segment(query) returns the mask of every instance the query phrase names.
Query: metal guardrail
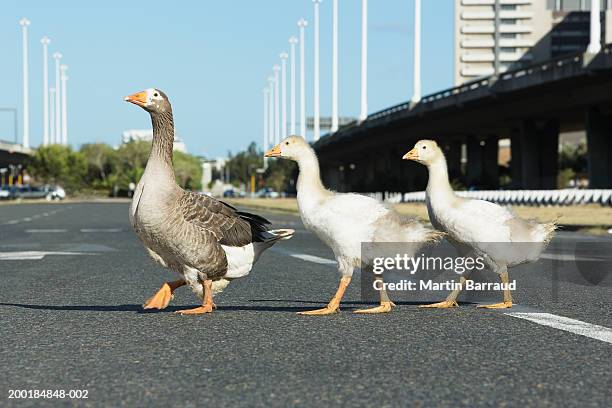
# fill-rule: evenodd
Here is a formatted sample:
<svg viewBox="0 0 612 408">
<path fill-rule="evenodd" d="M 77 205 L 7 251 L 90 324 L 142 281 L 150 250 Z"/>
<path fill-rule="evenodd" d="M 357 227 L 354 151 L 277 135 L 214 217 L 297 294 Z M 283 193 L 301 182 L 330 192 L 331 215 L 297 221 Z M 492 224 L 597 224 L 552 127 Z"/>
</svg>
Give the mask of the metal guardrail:
<svg viewBox="0 0 612 408">
<path fill-rule="evenodd" d="M 590 204 L 597 204 L 605 206 L 612 206 L 612 189 L 562 189 L 560 190 L 493 190 L 471 191 L 457 191 L 456 194 L 461 197 L 484 200 L 504 205 L 531 205 L 538 206 L 543 205 L 560 206 Z M 370 193 L 365 195 L 379 199 L 392 204 L 401 203 L 425 203 L 425 191 L 418 192 L 402 193 L 395 192 L 377 193 Z"/>
</svg>

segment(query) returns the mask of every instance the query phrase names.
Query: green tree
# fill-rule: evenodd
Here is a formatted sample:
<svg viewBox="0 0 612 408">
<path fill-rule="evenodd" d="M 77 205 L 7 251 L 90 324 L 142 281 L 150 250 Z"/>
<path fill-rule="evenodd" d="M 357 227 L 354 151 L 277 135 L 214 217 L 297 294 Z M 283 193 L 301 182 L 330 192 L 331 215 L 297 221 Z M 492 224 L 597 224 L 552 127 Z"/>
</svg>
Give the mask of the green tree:
<svg viewBox="0 0 612 408">
<path fill-rule="evenodd" d="M 30 162 L 29 170 L 33 176 L 38 182 L 45 183 L 59 184 L 70 192 L 76 191 L 83 187 L 87 173 L 87 162 L 81 153 L 72 151 L 71 147 L 57 145 L 39 147 Z"/>
<path fill-rule="evenodd" d="M 112 184 L 117 186 L 123 189 L 127 189 L 130 183 L 138 183 L 144 172 L 150 151 L 151 147 L 151 143 L 140 141 L 122 144 L 116 152 L 116 165 L 112 180 Z"/>
<path fill-rule="evenodd" d="M 279 192 L 295 192 L 295 187 L 294 183 L 297 172 L 297 165 L 293 160 L 277 159 L 272 159 L 268 161 L 268 168 L 264 176 L 264 181 L 266 185 Z"/>
<path fill-rule="evenodd" d="M 258 168 L 263 168 L 263 152 L 257 149 L 256 143 L 252 142 L 246 150 L 239 153 L 234 156 L 230 154 L 230 158 L 226 164 L 229 167 L 231 180 L 233 184 L 249 184 L 251 176 Z"/>
<path fill-rule="evenodd" d="M 112 187 L 109 183 L 109 177 L 113 172 L 117 165 L 117 152 L 110 147 L 109 145 L 101 143 L 97 143 L 95 144 L 86 144 L 81 147 L 80 151 L 87 163 L 88 167 L 88 172 L 87 179 L 88 183 L 94 187 L 100 187 L 105 188 Z"/>
<path fill-rule="evenodd" d="M 572 144 L 564 143 L 559 154 L 559 169 L 571 169 L 575 173 L 585 173 L 588 171 L 587 148 L 585 143 Z"/>
<path fill-rule="evenodd" d="M 175 177 L 178 184 L 182 187 L 189 190 L 201 190 L 202 188 L 201 182 L 202 178 L 202 167 L 200 159 L 198 157 L 177 151 L 175 151 L 174 156 L 173 165 L 175 173 Z"/>
</svg>

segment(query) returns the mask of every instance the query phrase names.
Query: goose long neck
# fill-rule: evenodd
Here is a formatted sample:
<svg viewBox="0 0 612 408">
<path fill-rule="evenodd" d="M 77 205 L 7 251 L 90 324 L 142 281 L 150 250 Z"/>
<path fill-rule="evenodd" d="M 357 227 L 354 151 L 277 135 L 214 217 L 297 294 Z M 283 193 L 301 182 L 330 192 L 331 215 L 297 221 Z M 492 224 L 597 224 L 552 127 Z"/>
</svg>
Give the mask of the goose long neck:
<svg viewBox="0 0 612 408">
<path fill-rule="evenodd" d="M 174 131 L 173 116 L 171 110 L 170 112 L 156 113 L 151 114 L 151 117 L 153 129 L 153 134 L 152 147 L 149 160 L 157 163 L 164 164 L 173 172 L 172 167 L 173 153 Z"/>
<path fill-rule="evenodd" d="M 439 158 L 428 165 L 429 177 L 427 187 L 427 195 L 438 194 L 445 196 L 448 198 L 454 198 L 455 196 L 454 192 L 450 184 L 448 174 L 447 164 L 445 158 Z"/>
<path fill-rule="evenodd" d="M 299 173 L 297 183 L 297 187 L 298 195 L 320 196 L 324 195 L 326 191 L 321 181 L 319 163 L 315 153 L 310 149 L 300 157 L 297 161 L 299 169 Z"/>
</svg>

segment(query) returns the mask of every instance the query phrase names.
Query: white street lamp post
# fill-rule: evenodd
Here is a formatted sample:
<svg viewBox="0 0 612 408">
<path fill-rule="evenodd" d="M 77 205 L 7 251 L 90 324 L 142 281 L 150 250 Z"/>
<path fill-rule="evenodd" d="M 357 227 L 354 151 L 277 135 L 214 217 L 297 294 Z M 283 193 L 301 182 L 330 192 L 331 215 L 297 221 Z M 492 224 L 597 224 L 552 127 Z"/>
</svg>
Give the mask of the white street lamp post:
<svg viewBox="0 0 612 408">
<path fill-rule="evenodd" d="M 590 42 L 588 46 L 588 52 L 593 54 L 597 53 L 601 51 L 601 32 L 600 9 L 600 0 L 591 0 L 590 19 Z"/>
<path fill-rule="evenodd" d="M 269 90 L 267 87 L 263 89 L 263 140 L 262 147 L 264 154 L 268 149 L 268 143 L 269 131 L 268 126 L 269 122 L 269 105 L 268 107 L 269 99 Z M 267 168 L 267 164 L 268 158 L 264 156 L 263 161 L 265 170 Z"/>
<path fill-rule="evenodd" d="M 320 117 L 319 72 L 319 6 L 322 0 L 313 0 L 314 6 L 314 114 L 313 112 L 314 120 L 313 136 L 315 142 L 320 138 Z"/>
<path fill-rule="evenodd" d="M 26 18 L 22 18 L 19 23 L 22 28 L 22 52 L 23 50 L 22 58 L 23 80 L 23 127 L 22 144 L 24 148 L 29 148 L 29 78 L 28 55 L 28 26 L 30 25 L 30 21 Z"/>
<path fill-rule="evenodd" d="M 300 101 L 300 135 L 306 139 L 306 113 L 305 76 L 305 28 L 307 25 L 307 21 L 302 18 L 298 22 L 300 33 Z"/>
<path fill-rule="evenodd" d="M 61 109 L 62 125 L 61 127 L 62 131 L 61 135 L 62 139 L 61 143 L 66 146 L 68 145 L 67 112 L 67 92 L 66 90 L 68 77 L 66 74 L 68 67 L 67 65 L 61 65 L 60 69 L 61 71 L 61 102 L 62 104 Z"/>
<path fill-rule="evenodd" d="M 287 63 L 288 54 L 284 52 L 280 54 L 281 62 L 281 96 L 282 94 L 281 112 L 282 138 L 287 137 L 287 82 L 286 73 Z"/>
<path fill-rule="evenodd" d="M 290 63 L 290 91 L 291 95 L 290 100 L 290 134 L 295 136 L 296 132 L 296 62 L 295 64 L 296 56 L 296 45 L 298 41 L 296 37 L 292 36 L 289 40 L 291 46 Z"/>
<path fill-rule="evenodd" d="M 280 141 L 280 109 L 279 80 L 279 74 L 280 68 L 277 64 L 273 66 L 274 78 L 274 93 L 275 99 L 274 103 L 275 125 L 275 144 L 278 144 Z"/>
<path fill-rule="evenodd" d="M 413 96 L 411 101 L 414 105 L 419 102 L 421 98 L 421 27 L 421 0 L 415 0 L 414 19 L 414 57 L 413 61 L 414 65 L 413 74 Z"/>
<path fill-rule="evenodd" d="M 333 0 L 332 45 L 333 50 L 332 53 L 332 116 L 331 131 L 332 133 L 337 131 L 339 127 L 338 108 L 338 0 Z"/>
<path fill-rule="evenodd" d="M 62 57 L 62 53 L 57 52 L 52 55 L 55 61 L 55 139 L 54 141 L 56 144 L 61 143 L 61 132 L 60 101 L 60 60 Z"/>
<path fill-rule="evenodd" d="M 49 91 L 50 118 L 49 124 L 50 126 L 50 144 L 56 144 L 57 142 L 55 122 L 56 118 L 55 111 L 56 104 L 55 93 L 56 93 L 55 88 L 50 88 Z"/>
<path fill-rule="evenodd" d="M 270 145 L 274 145 L 275 143 L 274 122 L 275 124 L 274 107 L 274 76 L 268 77 L 269 87 L 269 100 L 268 104 L 269 108 L 268 143 Z"/>
<path fill-rule="evenodd" d="M 43 47 L 43 145 L 46 146 L 50 143 L 49 135 L 49 94 L 48 71 L 48 44 L 50 43 L 50 39 L 46 36 L 41 39 L 41 43 Z"/>
<path fill-rule="evenodd" d="M 368 39 L 367 36 L 367 0 L 362 0 L 362 25 L 361 48 L 361 107 L 359 119 L 361 121 L 367 120 L 367 109 L 368 111 L 367 102 L 367 44 Z"/>
</svg>

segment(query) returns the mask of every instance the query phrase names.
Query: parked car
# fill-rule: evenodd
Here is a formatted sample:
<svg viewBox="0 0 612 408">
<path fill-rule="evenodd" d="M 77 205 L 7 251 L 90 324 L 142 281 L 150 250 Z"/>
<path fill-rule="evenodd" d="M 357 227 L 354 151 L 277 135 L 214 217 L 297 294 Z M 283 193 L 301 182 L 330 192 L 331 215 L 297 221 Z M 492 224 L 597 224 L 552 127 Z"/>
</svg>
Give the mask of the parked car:
<svg viewBox="0 0 612 408">
<path fill-rule="evenodd" d="M 264 187 L 256 193 L 256 196 L 262 198 L 279 198 L 280 194 L 277 192 L 268 187 Z"/>
<path fill-rule="evenodd" d="M 5 200 L 8 199 L 12 198 L 12 192 L 10 187 L 8 186 L 4 186 L 0 187 L 0 200 L 5 199 Z"/>
<path fill-rule="evenodd" d="M 14 198 L 29 199 L 37 199 L 44 198 L 49 201 L 54 200 L 63 200 L 66 196 L 64 189 L 58 186 L 45 185 L 40 187 L 37 187 L 29 185 L 24 185 L 26 186 L 13 187 L 12 191 L 12 195 Z"/>
</svg>

